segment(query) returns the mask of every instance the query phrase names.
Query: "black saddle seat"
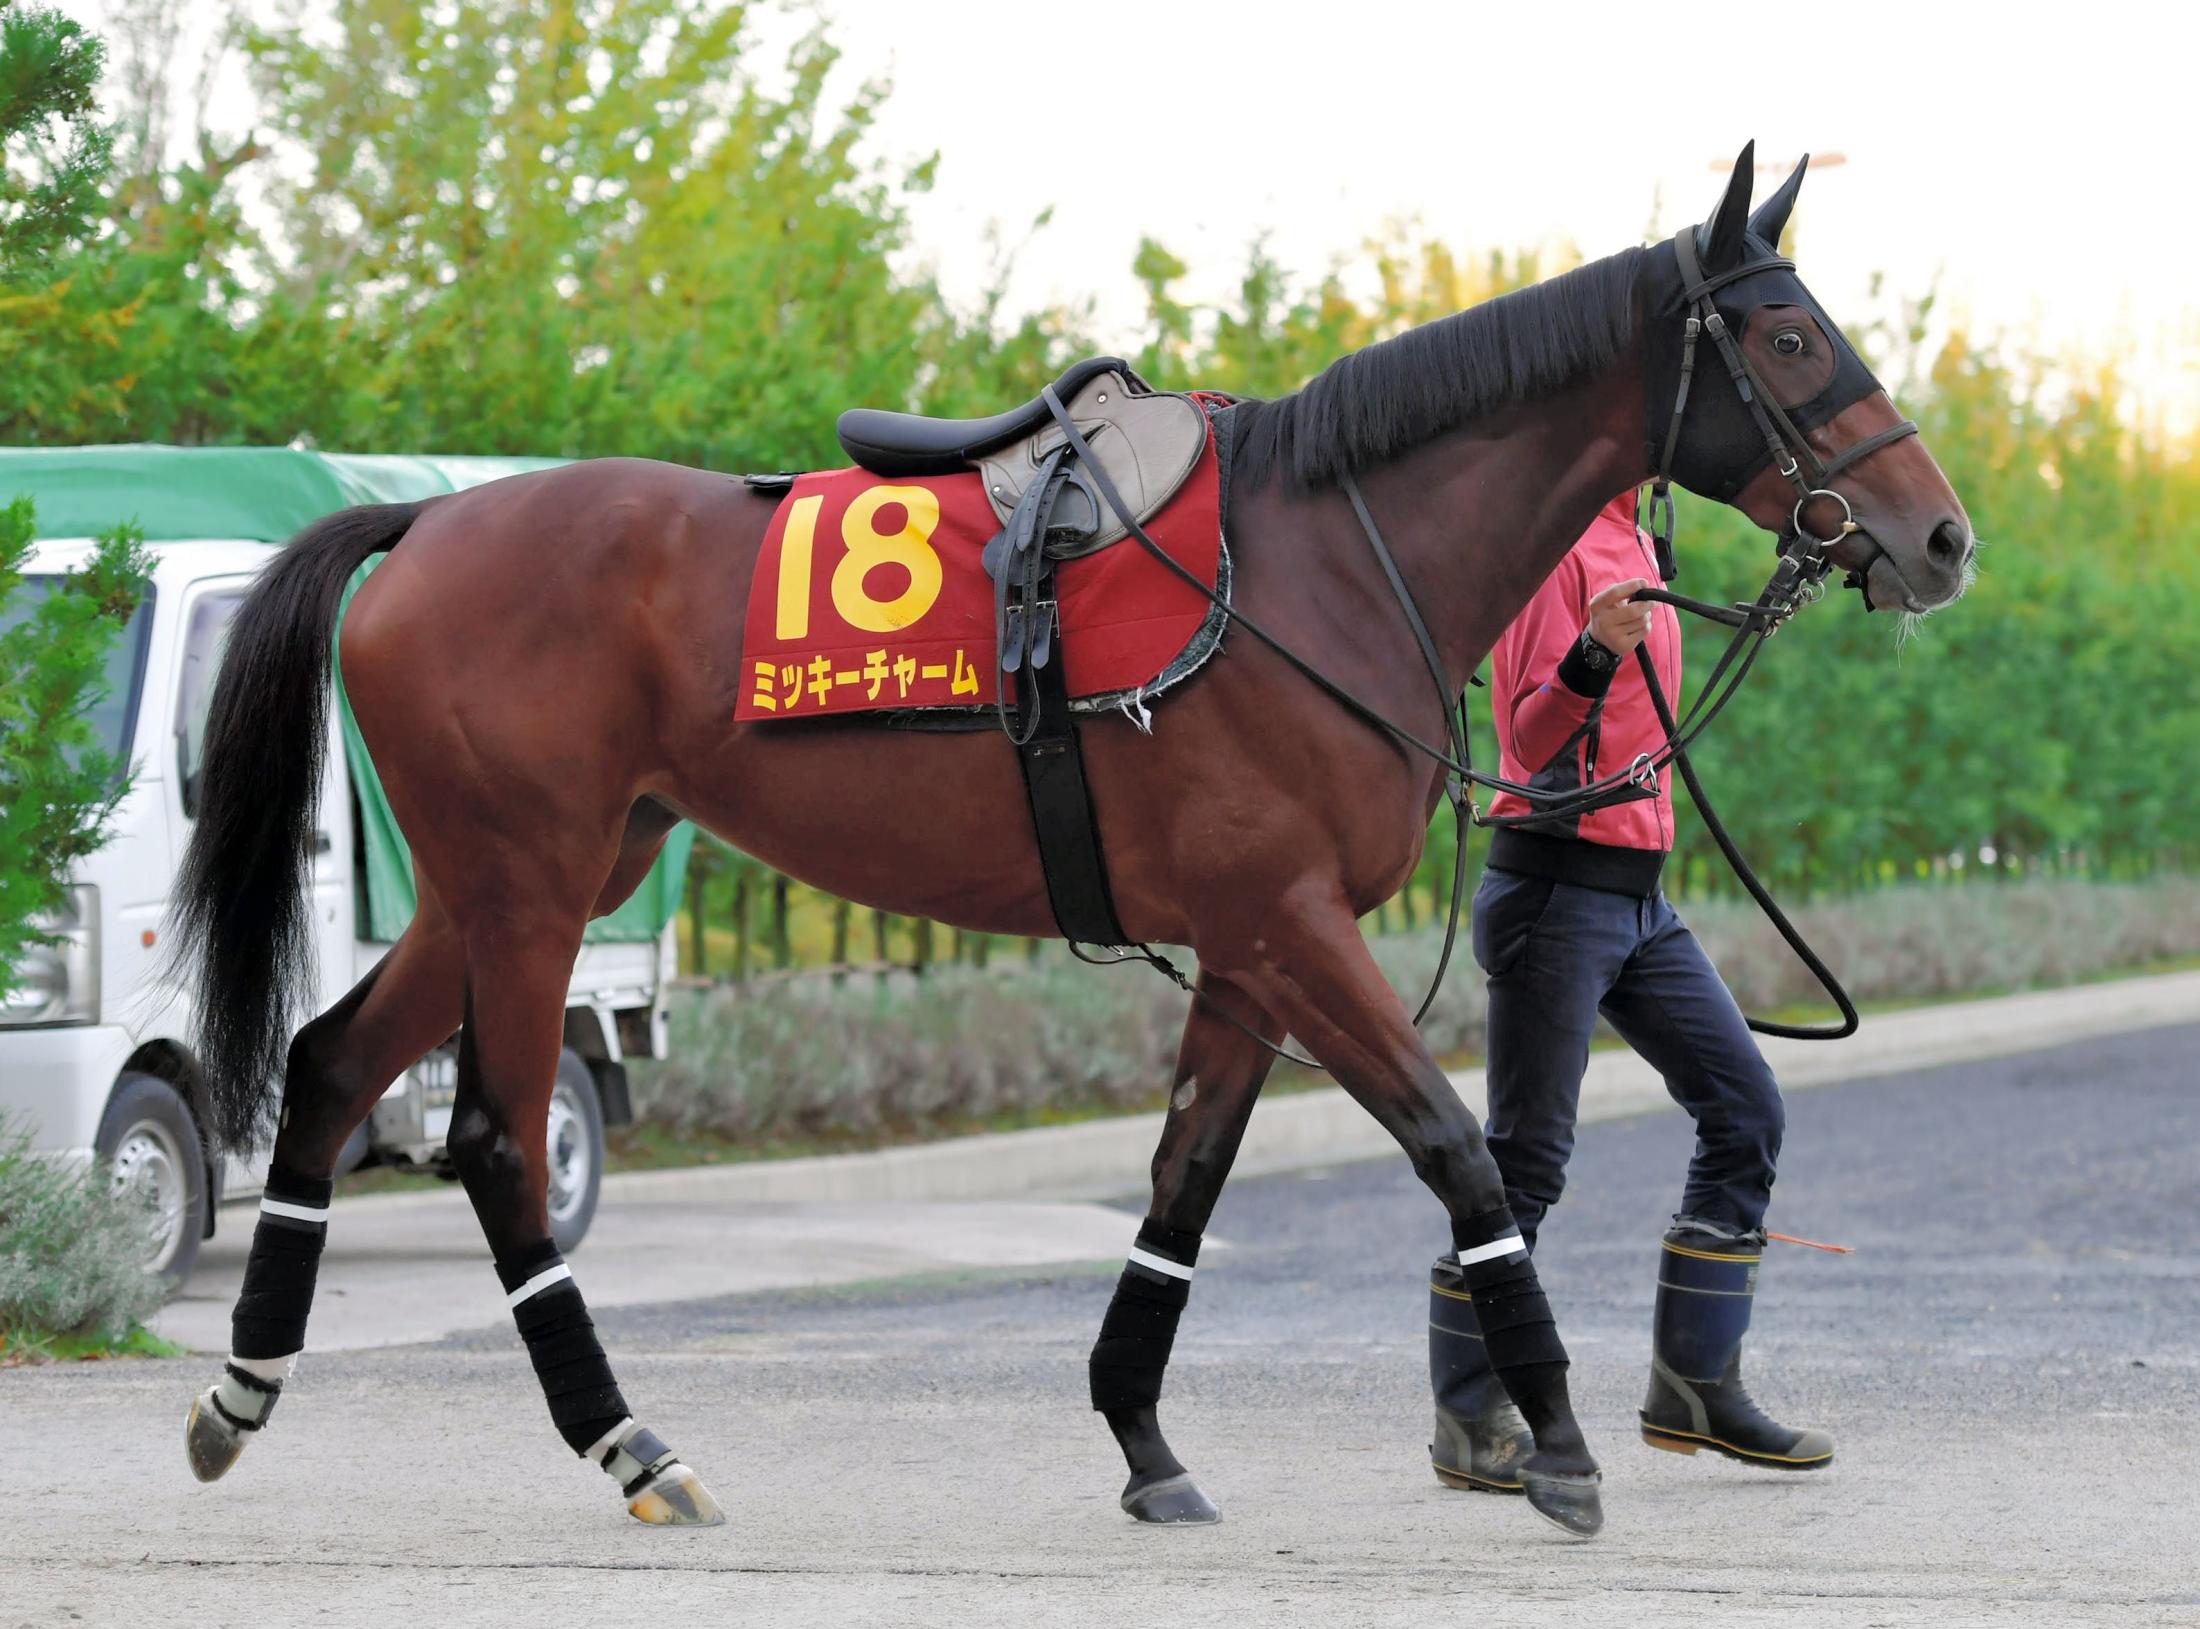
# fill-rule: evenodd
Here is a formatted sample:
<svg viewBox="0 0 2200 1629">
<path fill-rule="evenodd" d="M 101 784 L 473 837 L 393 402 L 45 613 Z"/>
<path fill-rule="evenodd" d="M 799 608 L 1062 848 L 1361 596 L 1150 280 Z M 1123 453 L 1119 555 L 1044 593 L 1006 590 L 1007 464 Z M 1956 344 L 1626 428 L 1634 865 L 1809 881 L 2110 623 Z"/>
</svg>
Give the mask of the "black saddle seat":
<svg viewBox="0 0 2200 1629">
<path fill-rule="evenodd" d="M 1042 396 L 1019 407 L 985 418 L 958 420 L 864 408 L 847 409 L 838 419 L 837 430 L 842 449 L 863 468 L 884 476 L 946 475 L 968 469 L 979 455 L 1040 431 L 1052 418 Z M 1111 370 L 1136 378 L 1127 363 L 1115 357 L 1093 357 L 1074 364 L 1055 381 L 1054 390 L 1065 405 L 1094 377 Z"/>
</svg>

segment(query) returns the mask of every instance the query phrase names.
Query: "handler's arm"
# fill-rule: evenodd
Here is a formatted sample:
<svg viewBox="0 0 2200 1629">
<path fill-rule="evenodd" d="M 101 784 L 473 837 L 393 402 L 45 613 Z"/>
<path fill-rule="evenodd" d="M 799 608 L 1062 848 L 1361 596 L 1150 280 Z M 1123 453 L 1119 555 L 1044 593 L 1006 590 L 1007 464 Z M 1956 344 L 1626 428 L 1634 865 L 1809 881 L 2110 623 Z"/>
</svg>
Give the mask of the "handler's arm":
<svg viewBox="0 0 2200 1629">
<path fill-rule="evenodd" d="M 1570 553 L 1500 638 L 1495 668 L 1511 677 L 1513 693 L 1497 699 L 1510 709 L 1513 752 L 1532 775 L 1546 768 L 1585 721 L 1610 685 L 1617 664 L 1600 671 L 1587 662 L 1578 646 L 1589 621 L 1591 595 L 1582 566 Z"/>
</svg>

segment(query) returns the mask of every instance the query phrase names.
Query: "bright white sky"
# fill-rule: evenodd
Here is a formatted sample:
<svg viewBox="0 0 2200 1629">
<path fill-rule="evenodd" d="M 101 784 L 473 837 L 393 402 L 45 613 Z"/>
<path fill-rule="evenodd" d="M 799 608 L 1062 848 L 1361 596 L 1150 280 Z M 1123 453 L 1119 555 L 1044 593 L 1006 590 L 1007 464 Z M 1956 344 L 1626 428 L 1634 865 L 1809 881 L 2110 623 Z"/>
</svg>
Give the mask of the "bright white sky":
<svg viewBox="0 0 2200 1629">
<path fill-rule="evenodd" d="M 1761 159 L 1839 151 L 1847 162 L 1810 177 L 1799 209 L 1801 272 L 1839 320 L 1861 320 L 1873 271 L 1900 295 L 1939 285 L 1947 305 L 1981 332 L 2013 331 L 2062 354 L 2120 353 L 2149 411 L 2184 429 L 2200 422 L 2200 108 L 2200 12 L 2176 4 L 1938 5 L 1925 0 L 1797 0 L 1770 6 L 1373 0 L 1223 4 L 1159 0 L 820 0 L 849 77 L 892 74 L 875 150 L 882 157 L 942 153 L 937 190 L 912 204 L 920 246 L 954 293 L 985 283 L 984 226 L 997 219 L 1013 237 L 1048 203 L 1055 220 L 1022 254 L 1015 298 L 1023 305 L 1096 297 L 1103 342 L 1129 349 L 1142 306 L 1128 266 L 1142 232 L 1190 263 L 1193 298 L 1225 296 L 1261 232 L 1286 266 L 1314 275 L 1392 220 L 1415 220 L 1461 249 L 1571 241 L 1592 257 L 1639 240 L 1658 197 L 1667 229 L 1708 212 L 1722 183 L 1709 167 L 1755 137 Z M 215 123 L 237 129 L 252 117 L 241 91 L 218 102 Z M 62 0 L 96 25 L 100 0 Z"/>
</svg>

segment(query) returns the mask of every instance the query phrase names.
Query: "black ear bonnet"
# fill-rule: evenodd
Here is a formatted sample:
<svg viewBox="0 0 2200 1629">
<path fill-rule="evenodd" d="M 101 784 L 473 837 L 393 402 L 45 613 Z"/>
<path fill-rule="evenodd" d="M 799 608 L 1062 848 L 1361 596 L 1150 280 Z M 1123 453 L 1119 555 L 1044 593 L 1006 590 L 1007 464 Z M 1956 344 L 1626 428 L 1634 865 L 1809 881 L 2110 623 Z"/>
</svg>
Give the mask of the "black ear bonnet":
<svg viewBox="0 0 2200 1629">
<path fill-rule="evenodd" d="M 1719 286 L 1710 297 L 1738 341 L 1753 311 L 1768 304 L 1799 307 L 1817 322 L 1835 363 L 1825 383 L 1808 399 L 1781 405 L 1796 428 L 1810 431 L 1882 387 L 1870 369 L 1778 251 L 1777 242 L 1802 174 L 1800 170 L 1751 219 L 1736 248 L 1711 262 L 1717 219 L 1692 229 L 1698 260 L 1707 279 L 1740 267 L 1757 267 Z M 1673 480 L 1694 493 L 1722 502 L 1730 501 L 1771 461 L 1762 432 L 1709 345 L 1699 342 L 1687 404 L 1670 467 Z M 1679 385 L 1686 322 L 1691 313 L 1678 254 L 1670 240 L 1651 250 L 1642 285 L 1646 344 L 1646 420 L 1650 468 L 1659 467 Z"/>
</svg>

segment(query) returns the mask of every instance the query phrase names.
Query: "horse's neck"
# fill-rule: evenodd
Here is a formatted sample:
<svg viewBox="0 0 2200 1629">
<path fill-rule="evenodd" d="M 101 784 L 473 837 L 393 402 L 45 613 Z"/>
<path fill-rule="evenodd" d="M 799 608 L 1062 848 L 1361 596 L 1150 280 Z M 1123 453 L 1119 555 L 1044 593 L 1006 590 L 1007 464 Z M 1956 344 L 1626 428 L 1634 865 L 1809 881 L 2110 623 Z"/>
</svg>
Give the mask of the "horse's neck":
<svg viewBox="0 0 2200 1629">
<path fill-rule="evenodd" d="M 1506 411 L 1502 428 L 1489 421 L 1438 438 L 1364 478 L 1367 498 L 1456 684 L 1462 684 L 1609 500 L 1646 478 L 1639 348 L 1631 345 L 1611 368 L 1558 394 Z"/>
</svg>

